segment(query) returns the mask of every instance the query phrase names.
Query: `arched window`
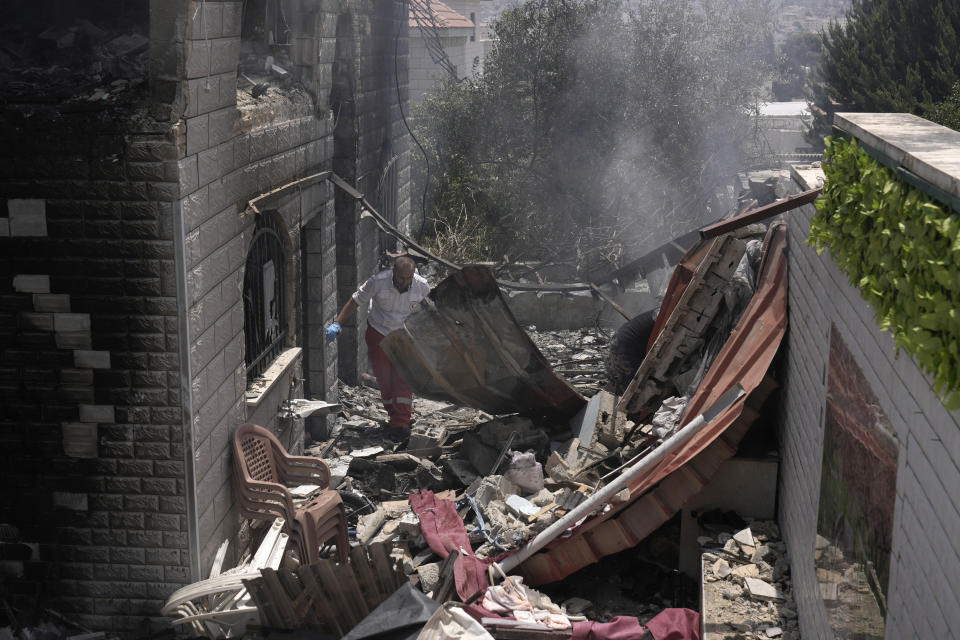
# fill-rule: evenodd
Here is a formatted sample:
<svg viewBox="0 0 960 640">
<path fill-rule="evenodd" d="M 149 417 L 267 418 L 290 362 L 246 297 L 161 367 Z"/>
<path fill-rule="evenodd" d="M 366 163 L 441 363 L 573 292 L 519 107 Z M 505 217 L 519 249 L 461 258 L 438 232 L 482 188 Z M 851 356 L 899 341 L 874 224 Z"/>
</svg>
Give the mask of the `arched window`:
<svg viewBox="0 0 960 640">
<path fill-rule="evenodd" d="M 260 375 L 285 348 L 288 325 L 287 295 L 287 253 L 284 240 L 285 229 L 275 214 L 266 213 L 258 216 L 254 236 L 247 255 L 243 288 L 247 376 L 248 382 Z"/>
</svg>

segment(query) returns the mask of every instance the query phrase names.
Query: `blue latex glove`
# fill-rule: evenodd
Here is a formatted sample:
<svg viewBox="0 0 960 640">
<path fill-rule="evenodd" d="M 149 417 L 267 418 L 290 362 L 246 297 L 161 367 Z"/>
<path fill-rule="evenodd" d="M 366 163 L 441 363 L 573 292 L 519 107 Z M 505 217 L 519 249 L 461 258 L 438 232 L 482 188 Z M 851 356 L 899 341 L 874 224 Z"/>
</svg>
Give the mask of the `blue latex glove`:
<svg viewBox="0 0 960 640">
<path fill-rule="evenodd" d="M 340 324 L 336 322 L 332 322 L 326 329 L 325 334 L 327 342 L 332 343 L 338 338 L 341 333 L 342 329 Z"/>
</svg>

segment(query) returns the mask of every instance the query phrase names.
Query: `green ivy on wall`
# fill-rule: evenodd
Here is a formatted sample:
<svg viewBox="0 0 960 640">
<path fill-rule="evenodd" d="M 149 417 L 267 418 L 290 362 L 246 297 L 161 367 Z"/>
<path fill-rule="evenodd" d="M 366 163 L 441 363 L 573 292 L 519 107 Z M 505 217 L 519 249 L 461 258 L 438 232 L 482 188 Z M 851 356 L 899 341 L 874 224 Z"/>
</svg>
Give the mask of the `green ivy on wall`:
<svg viewBox="0 0 960 640">
<path fill-rule="evenodd" d="M 934 386 L 948 410 L 960 409 L 960 215 L 949 206 L 938 203 L 921 191 L 901 181 L 888 169 L 872 158 L 852 140 L 827 137 L 823 168 L 827 177 L 822 196 L 817 200 L 808 243 L 820 253 L 828 247 L 832 257 L 874 309 L 880 329 L 892 332 L 896 345 L 911 354 L 923 369 L 934 378 Z"/>
</svg>

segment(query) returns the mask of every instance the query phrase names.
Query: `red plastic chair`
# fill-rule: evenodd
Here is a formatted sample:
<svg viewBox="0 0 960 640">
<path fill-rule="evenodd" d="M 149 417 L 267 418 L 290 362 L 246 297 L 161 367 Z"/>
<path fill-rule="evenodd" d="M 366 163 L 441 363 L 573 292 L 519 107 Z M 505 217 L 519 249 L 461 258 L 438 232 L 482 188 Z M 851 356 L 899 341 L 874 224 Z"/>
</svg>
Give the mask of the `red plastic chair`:
<svg viewBox="0 0 960 640">
<path fill-rule="evenodd" d="M 237 428 L 233 436 L 235 496 L 241 512 L 245 518 L 271 521 L 278 516 L 284 518 L 286 531 L 297 544 L 303 563 L 310 564 L 319 561 L 319 545 L 332 540 L 336 545 L 339 561 L 346 562 L 350 551 L 345 509 L 337 492 L 329 489 L 330 474 L 327 465 L 318 458 L 289 455 L 274 435 L 262 427 L 251 424 L 244 424 Z M 317 484 L 321 488 L 298 504 L 287 486 Z"/>
</svg>

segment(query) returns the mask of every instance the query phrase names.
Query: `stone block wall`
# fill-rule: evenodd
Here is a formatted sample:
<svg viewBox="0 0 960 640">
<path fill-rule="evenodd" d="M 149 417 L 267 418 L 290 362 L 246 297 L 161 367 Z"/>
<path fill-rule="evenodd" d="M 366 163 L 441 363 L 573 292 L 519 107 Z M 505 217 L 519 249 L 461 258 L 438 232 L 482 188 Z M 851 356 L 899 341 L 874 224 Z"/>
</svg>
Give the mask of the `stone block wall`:
<svg viewBox="0 0 960 640">
<path fill-rule="evenodd" d="M 385 212 L 402 231 L 410 228 L 410 192 L 409 135 L 402 118 L 398 95 L 409 118 L 407 71 L 409 58 L 408 30 L 405 3 L 400 0 L 380 1 L 363 0 L 347 3 L 338 17 L 330 108 L 337 115 L 334 133 L 333 170 L 368 196 L 371 202 L 378 202 L 378 186 L 391 181 L 390 172 L 395 174 L 395 212 Z M 360 209 L 355 201 L 341 193 L 335 193 L 338 303 L 341 307 L 364 280 L 379 270 L 382 253 L 381 234 L 371 220 L 360 221 Z M 339 377 L 349 384 L 356 384 L 359 374 L 369 368 L 362 336 L 365 326 L 365 309 L 345 323 L 343 334 L 338 341 L 339 354 L 338 365 Z"/>
<path fill-rule="evenodd" d="M 149 78 L 137 99 L 47 109 L 5 104 L 0 113 L 7 136 L 0 160 L 0 473 L 10 496 L 0 506 L 0 522 L 12 524 L 32 551 L 27 560 L 3 564 L 5 584 L 13 606 L 49 606 L 93 629 L 142 633 L 177 586 L 205 577 L 214 551 L 224 538 L 236 538 L 240 525 L 230 486 L 230 437 L 235 426 L 250 420 L 275 430 L 293 453 L 303 446 L 303 423 L 281 417 L 283 401 L 295 397 L 334 399 L 338 349 L 323 342 L 322 330 L 339 306 L 338 247 L 342 201 L 327 181 L 306 183 L 261 203 L 261 210 L 283 229 L 290 317 L 287 366 L 256 402 L 248 398 L 242 289 L 245 263 L 257 221 L 247 209 L 248 200 L 299 178 L 334 167 L 336 129 L 351 132 L 341 147 L 349 181 L 377 189 L 385 169 L 392 167 L 394 215 L 401 228 L 409 227 L 407 145 L 396 97 L 398 85 L 406 100 L 406 26 L 400 19 L 403 3 L 304 0 L 296 4 L 294 71 L 305 90 L 282 91 L 271 99 L 238 103 L 237 66 L 242 34 L 242 1 L 143 0 L 149 16 Z M 342 268 L 355 283 L 374 271 L 380 239 L 369 224 L 358 227 L 359 210 L 348 201 L 341 218 L 352 226 Z M 335 51 L 347 52 L 338 101 L 352 103 L 339 120 L 333 110 Z"/>
<path fill-rule="evenodd" d="M 49 607 L 89 627 L 104 630 L 146 630 L 170 592 L 190 579 L 182 392 L 174 237 L 177 185 L 176 146 L 168 125 L 143 117 L 133 118 L 124 106 L 108 105 L 90 110 L 24 109 L 13 103 L 0 110 L 6 140 L 0 151 L 0 480 L 4 487 L 0 521 L 17 527 L 19 541 L 34 547 L 30 559 L 3 564 L 1 579 L 10 604 L 26 612 Z"/>
<path fill-rule="evenodd" d="M 960 485 L 960 415 L 946 411 L 925 376 L 905 352 L 898 355 L 891 337 L 878 329 L 872 310 L 825 251 L 821 256 L 805 244 L 814 207 L 808 205 L 789 214 L 789 327 L 784 364 L 780 430 L 782 462 L 779 485 L 779 520 L 791 558 L 794 592 L 799 611 L 801 635 L 805 638 L 834 638 L 816 578 L 813 558 L 819 500 L 831 328 L 836 331 L 848 348 L 894 428 L 899 447 L 886 629 L 886 638 L 948 637 L 960 621 L 960 544 L 955 534 L 960 524 L 960 500 L 955 489 Z M 800 188 L 815 186 L 815 178 L 806 178 Z"/>
</svg>

